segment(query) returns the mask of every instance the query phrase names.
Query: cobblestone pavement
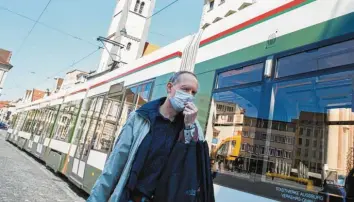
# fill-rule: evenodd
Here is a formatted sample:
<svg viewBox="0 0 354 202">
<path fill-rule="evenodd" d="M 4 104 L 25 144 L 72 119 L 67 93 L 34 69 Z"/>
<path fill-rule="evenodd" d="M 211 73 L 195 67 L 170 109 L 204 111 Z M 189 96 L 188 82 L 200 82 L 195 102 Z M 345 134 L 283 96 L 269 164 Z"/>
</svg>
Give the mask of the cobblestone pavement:
<svg viewBox="0 0 354 202">
<path fill-rule="evenodd" d="M 68 183 L 64 181 L 45 168 L 45 166 L 39 163 L 29 156 L 25 152 L 21 151 L 11 144 L 5 141 L 5 132 L 0 130 L 0 202 L 55 202 L 53 201 L 61 202 L 82 202 L 86 200 L 71 189 Z"/>
</svg>

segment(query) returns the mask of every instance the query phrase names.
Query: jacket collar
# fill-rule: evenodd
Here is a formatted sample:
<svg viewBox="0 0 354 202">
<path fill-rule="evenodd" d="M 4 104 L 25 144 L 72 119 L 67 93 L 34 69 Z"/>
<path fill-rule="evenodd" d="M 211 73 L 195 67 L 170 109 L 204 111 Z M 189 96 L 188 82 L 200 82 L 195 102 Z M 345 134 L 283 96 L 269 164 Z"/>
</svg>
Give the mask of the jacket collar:
<svg viewBox="0 0 354 202">
<path fill-rule="evenodd" d="M 156 117 L 159 113 L 159 107 L 165 102 L 166 98 L 167 97 L 163 97 L 149 102 L 143 105 L 143 106 L 136 110 L 136 113 L 143 117 L 143 118 L 147 119 L 152 123 L 154 122 Z"/>
</svg>

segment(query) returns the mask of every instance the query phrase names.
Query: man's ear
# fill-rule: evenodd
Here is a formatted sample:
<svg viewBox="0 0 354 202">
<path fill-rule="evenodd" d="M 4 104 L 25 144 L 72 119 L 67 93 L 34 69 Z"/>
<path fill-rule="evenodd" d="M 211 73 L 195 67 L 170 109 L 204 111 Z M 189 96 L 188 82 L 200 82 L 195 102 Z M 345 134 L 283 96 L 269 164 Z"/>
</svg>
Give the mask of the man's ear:
<svg viewBox="0 0 354 202">
<path fill-rule="evenodd" d="M 168 94 L 171 93 L 172 87 L 173 86 L 172 83 L 168 82 L 170 83 L 167 83 L 167 92 Z"/>
</svg>

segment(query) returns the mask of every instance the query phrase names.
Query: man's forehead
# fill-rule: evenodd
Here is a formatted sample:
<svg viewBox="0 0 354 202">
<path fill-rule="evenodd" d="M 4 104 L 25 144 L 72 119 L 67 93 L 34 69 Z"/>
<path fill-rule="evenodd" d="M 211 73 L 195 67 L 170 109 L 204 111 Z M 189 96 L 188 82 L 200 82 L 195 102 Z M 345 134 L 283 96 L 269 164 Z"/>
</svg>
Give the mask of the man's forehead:
<svg viewBox="0 0 354 202">
<path fill-rule="evenodd" d="M 183 82 L 196 81 L 194 82 L 198 83 L 198 80 L 195 78 L 196 77 L 190 74 L 183 74 L 179 76 L 178 79 L 179 82 Z"/>
</svg>

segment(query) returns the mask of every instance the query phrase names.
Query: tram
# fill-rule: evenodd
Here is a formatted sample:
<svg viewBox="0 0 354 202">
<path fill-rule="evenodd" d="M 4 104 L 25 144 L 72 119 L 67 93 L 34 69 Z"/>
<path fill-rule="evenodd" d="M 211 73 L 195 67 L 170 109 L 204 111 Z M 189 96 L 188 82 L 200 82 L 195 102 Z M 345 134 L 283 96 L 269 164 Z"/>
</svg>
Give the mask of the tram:
<svg viewBox="0 0 354 202">
<path fill-rule="evenodd" d="M 200 31 L 200 41 L 193 45 L 192 36 L 188 36 L 120 68 L 76 86 L 71 89 L 54 94 L 41 100 L 17 106 L 7 137 L 8 141 L 40 159 L 51 169 L 64 175 L 74 184 L 88 193 L 100 174 L 111 151 L 117 135 L 130 113 L 149 101 L 165 96 L 168 79 L 186 63 L 184 56 L 195 52 L 194 65 L 190 70 L 196 74 L 200 85 L 195 104 L 199 107 L 198 119 L 203 127 L 211 152 L 217 153 L 226 147 L 225 142 L 232 146 L 232 161 L 237 161 L 237 169 L 215 168 L 215 195 L 217 201 L 342 201 L 343 195 L 337 191 L 342 186 L 337 179 L 347 175 L 353 166 L 354 130 L 354 109 L 353 105 L 354 75 L 354 0 L 280 0 L 275 1 L 260 1 L 236 15 L 231 15 Z"/>
</svg>

